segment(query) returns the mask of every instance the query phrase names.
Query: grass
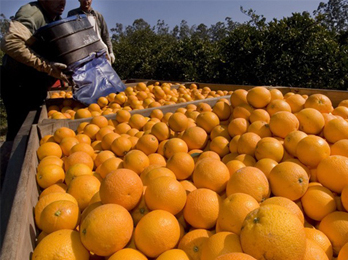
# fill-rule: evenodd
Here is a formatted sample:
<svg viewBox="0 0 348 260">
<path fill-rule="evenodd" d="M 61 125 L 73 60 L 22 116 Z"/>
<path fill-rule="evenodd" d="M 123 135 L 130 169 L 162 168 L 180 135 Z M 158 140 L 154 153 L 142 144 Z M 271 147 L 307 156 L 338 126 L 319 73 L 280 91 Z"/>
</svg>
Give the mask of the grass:
<svg viewBox="0 0 348 260">
<path fill-rule="evenodd" d="M 7 129 L 7 125 L 6 114 L 5 107 L 2 99 L 0 97 L 0 142 L 4 142 L 6 138 Z"/>
</svg>

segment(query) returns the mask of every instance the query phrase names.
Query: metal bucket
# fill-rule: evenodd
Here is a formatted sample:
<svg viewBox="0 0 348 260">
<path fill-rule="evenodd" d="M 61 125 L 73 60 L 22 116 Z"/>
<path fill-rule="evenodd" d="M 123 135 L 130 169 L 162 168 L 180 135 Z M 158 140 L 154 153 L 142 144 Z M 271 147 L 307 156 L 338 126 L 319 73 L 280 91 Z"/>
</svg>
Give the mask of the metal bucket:
<svg viewBox="0 0 348 260">
<path fill-rule="evenodd" d="M 33 36 L 34 42 L 31 48 L 41 56 L 50 61 L 54 61 L 63 63 L 69 65 L 86 57 L 91 53 L 100 51 L 104 49 L 104 46 L 97 34 L 94 30 L 86 15 L 76 15 L 78 16 L 73 16 L 57 21 L 48 24 L 40 28 Z"/>
</svg>

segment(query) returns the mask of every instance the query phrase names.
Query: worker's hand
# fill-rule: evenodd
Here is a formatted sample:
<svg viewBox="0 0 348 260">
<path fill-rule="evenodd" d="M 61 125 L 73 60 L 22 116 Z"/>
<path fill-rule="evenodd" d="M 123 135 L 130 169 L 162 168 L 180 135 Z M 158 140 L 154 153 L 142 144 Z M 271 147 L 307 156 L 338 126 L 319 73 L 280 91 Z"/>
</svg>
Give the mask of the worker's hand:
<svg viewBox="0 0 348 260">
<path fill-rule="evenodd" d="M 115 61 L 115 57 L 114 53 L 110 53 L 109 57 L 110 55 L 110 61 L 112 65 Z"/>
<path fill-rule="evenodd" d="M 50 70 L 49 75 L 58 79 L 62 80 L 66 82 L 69 82 L 67 75 L 63 72 L 67 67 L 68 66 L 62 63 L 54 62 L 50 62 L 49 64 Z"/>
</svg>

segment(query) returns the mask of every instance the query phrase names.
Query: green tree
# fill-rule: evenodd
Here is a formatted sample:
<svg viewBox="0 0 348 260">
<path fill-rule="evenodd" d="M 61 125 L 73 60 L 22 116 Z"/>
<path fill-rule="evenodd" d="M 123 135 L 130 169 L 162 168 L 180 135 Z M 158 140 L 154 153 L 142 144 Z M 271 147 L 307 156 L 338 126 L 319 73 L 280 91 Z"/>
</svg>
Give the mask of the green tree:
<svg viewBox="0 0 348 260">
<path fill-rule="evenodd" d="M 329 0 L 327 3 L 321 2 L 318 7 L 316 11 L 314 11 L 314 15 L 316 15 L 318 19 L 322 21 L 322 24 L 326 26 L 332 31 L 348 31 L 348 0 Z"/>
</svg>

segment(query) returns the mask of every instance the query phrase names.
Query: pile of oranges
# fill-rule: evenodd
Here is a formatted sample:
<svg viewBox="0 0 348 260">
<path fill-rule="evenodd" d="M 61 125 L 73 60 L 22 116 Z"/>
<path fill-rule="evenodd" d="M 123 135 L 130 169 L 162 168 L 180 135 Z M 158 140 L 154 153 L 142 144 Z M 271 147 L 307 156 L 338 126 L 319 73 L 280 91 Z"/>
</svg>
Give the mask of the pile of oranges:
<svg viewBox="0 0 348 260">
<path fill-rule="evenodd" d="M 112 93 L 105 97 L 100 97 L 97 102 L 86 107 L 80 103 L 72 99 L 71 93 L 59 92 L 54 92 L 55 96 L 50 98 L 55 98 L 70 97 L 70 99 L 64 99 L 61 105 L 52 105 L 48 107 L 48 113 L 47 115 L 49 119 L 74 119 L 87 118 L 102 115 L 114 114 L 121 109 L 128 110 L 128 111 L 162 106 L 210 98 L 230 95 L 233 91 L 224 91 L 220 90 L 216 91 L 212 90 L 208 87 L 198 88 L 196 84 L 192 83 L 187 87 L 182 84 L 175 84 L 164 82 L 162 83 L 158 82 L 148 85 L 144 82 L 139 82 L 135 87 L 127 87 L 124 92 L 116 93 Z"/>
<path fill-rule="evenodd" d="M 213 107 L 203 102 L 196 105 L 190 104 L 164 114 L 160 109 L 154 109 L 148 117 L 121 109 L 116 111 L 115 119 L 108 119 L 101 115 L 96 115 L 88 122 L 80 123 L 76 131 L 63 127 L 42 138 L 38 150 L 37 182 L 42 190 L 34 211 L 36 225 L 42 231 L 39 235 L 32 259 L 104 259 L 113 260 L 162 259 L 212 260 L 245 259 L 290 259 L 294 260 L 329 259 L 348 260 L 348 100 L 341 101 L 337 107 L 333 107 L 330 99 L 323 94 L 301 95 L 292 93 L 282 94 L 279 90 L 258 86 L 247 91 L 242 89 L 234 90 L 229 99 L 221 98 Z"/>
</svg>

